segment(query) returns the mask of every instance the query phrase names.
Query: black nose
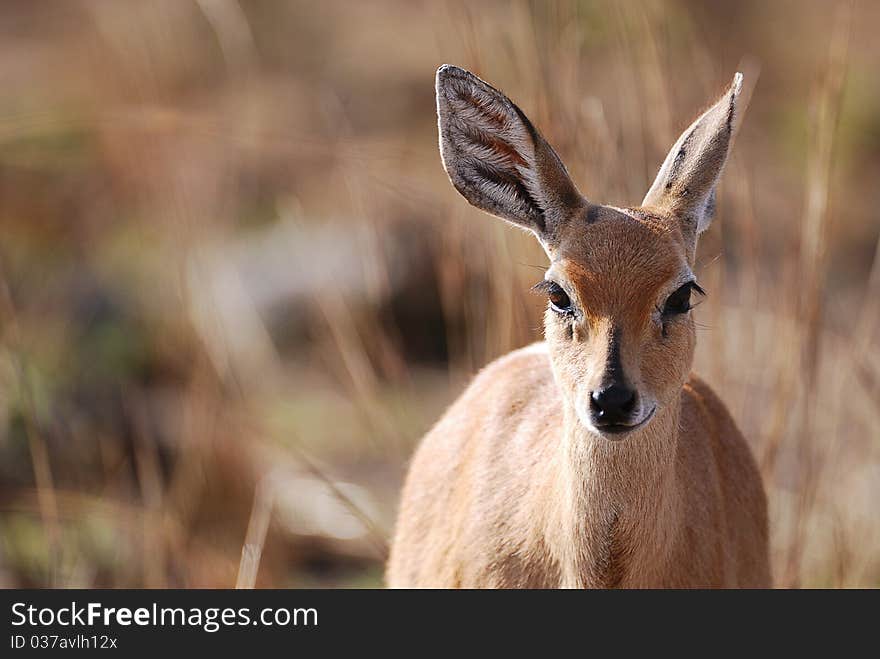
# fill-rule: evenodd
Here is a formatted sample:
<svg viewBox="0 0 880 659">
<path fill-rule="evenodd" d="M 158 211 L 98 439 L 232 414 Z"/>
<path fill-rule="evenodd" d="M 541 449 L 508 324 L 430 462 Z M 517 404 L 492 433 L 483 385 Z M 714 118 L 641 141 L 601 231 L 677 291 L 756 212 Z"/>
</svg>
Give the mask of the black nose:
<svg viewBox="0 0 880 659">
<path fill-rule="evenodd" d="M 636 399 L 635 391 L 619 384 L 613 384 L 602 389 L 594 391 L 591 395 L 591 409 L 598 426 L 618 424 L 628 422 L 631 414 L 635 407 Z"/>
</svg>

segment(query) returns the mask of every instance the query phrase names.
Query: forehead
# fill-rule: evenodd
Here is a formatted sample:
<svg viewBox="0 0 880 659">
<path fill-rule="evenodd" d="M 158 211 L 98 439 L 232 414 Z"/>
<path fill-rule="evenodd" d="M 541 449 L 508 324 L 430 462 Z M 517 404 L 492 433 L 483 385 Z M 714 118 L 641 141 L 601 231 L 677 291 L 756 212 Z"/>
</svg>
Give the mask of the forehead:
<svg viewBox="0 0 880 659">
<path fill-rule="evenodd" d="M 582 224 L 568 226 L 554 257 L 550 272 L 565 278 L 575 290 L 583 305 L 591 311 L 612 311 L 608 308 L 624 304 L 631 307 L 641 302 L 653 306 L 655 297 L 661 289 L 688 274 L 688 266 L 684 250 L 674 224 L 636 210 L 620 210 L 609 207 L 594 207 Z"/>
</svg>

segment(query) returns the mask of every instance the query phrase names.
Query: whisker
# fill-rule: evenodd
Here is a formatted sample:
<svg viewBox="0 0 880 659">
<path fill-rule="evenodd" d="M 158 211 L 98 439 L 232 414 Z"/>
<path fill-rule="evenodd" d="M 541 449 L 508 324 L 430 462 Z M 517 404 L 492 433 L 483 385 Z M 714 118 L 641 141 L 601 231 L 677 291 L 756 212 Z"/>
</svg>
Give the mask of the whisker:
<svg viewBox="0 0 880 659">
<path fill-rule="evenodd" d="M 539 270 L 543 271 L 547 269 L 546 266 L 535 265 L 533 264 L 521 262 L 517 262 L 516 261 L 517 265 L 528 267 Z"/>
<path fill-rule="evenodd" d="M 723 250 L 709 260 L 704 262 L 697 263 L 695 267 L 699 272 L 705 269 L 719 261 L 723 255 Z"/>
</svg>

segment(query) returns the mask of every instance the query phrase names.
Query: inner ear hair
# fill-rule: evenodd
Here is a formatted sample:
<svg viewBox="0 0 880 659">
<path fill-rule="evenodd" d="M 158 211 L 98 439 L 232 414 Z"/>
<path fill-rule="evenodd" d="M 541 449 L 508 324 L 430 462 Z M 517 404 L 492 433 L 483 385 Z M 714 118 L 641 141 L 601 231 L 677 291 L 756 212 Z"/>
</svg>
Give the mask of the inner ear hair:
<svg viewBox="0 0 880 659">
<path fill-rule="evenodd" d="M 444 167 L 453 185 L 472 205 L 514 224 L 532 231 L 549 250 L 556 243 L 561 225 L 587 205 L 570 178 L 560 159 L 522 111 L 501 92 L 468 71 L 451 65 L 444 65 L 437 70 L 436 91 L 440 149 Z"/>
</svg>

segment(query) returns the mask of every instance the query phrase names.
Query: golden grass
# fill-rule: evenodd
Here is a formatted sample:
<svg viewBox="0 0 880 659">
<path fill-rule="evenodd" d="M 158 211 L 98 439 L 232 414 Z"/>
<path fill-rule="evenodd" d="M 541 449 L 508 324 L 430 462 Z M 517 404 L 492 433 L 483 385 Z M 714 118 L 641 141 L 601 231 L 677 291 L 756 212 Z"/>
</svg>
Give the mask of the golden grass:
<svg viewBox="0 0 880 659">
<path fill-rule="evenodd" d="M 2 9 L 0 130 L 0 586 L 378 586 L 401 478 L 414 444 L 477 369 L 503 353 L 540 337 L 540 301 L 528 293 L 546 259 L 531 239 L 471 209 L 454 194 L 439 165 L 432 95 L 433 70 L 446 61 L 466 66 L 509 92 L 540 126 L 588 197 L 611 204 L 638 203 L 674 136 L 741 66 L 761 74 L 720 191 L 718 218 L 700 244 L 698 276 L 710 295 L 696 314 L 700 327 L 696 369 L 723 395 L 759 458 L 770 497 L 774 570 L 778 586 L 880 586 L 880 338 L 880 251 L 876 180 L 880 170 L 880 96 L 875 39 L 880 10 L 868 3 L 537 2 L 280 3 L 202 0 L 198 2 L 13 4 Z"/>
</svg>

